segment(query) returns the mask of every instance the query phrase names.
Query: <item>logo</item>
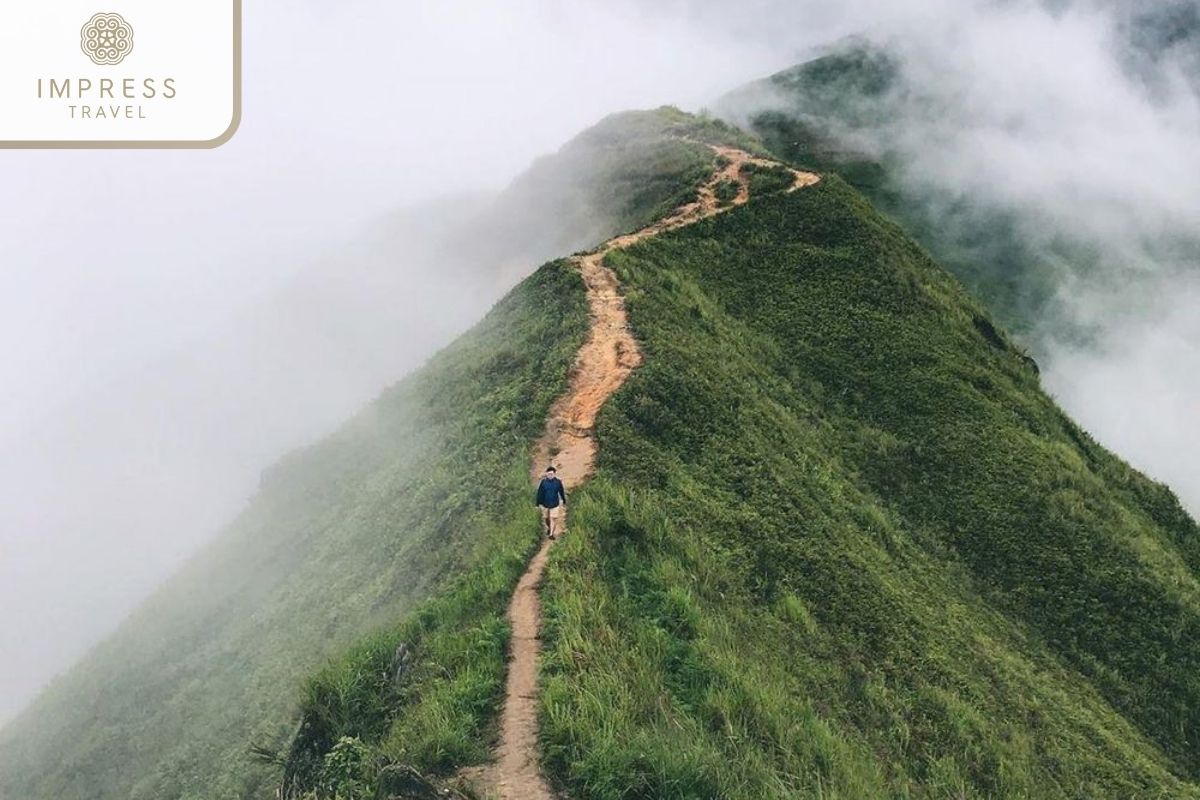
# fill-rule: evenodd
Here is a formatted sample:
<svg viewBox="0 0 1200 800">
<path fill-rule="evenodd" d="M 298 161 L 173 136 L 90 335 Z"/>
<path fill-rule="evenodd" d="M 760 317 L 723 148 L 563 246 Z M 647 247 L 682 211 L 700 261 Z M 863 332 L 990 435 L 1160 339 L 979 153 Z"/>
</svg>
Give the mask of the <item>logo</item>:
<svg viewBox="0 0 1200 800">
<path fill-rule="evenodd" d="M 226 143 L 238 129 L 242 108 L 242 0 L 0 0 L 0 141 L 0 148 L 210 148 Z"/>
<path fill-rule="evenodd" d="M 97 13 L 81 28 L 81 49 L 96 65 L 113 65 L 121 63 L 133 48 L 133 29 L 123 17 L 116 13 Z"/>
</svg>

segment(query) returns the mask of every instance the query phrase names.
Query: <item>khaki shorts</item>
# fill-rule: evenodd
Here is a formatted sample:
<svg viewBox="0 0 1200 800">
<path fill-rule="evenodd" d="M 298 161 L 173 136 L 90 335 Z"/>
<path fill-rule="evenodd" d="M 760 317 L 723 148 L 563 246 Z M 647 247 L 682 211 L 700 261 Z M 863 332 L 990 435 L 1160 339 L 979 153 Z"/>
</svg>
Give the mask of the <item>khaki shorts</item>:
<svg viewBox="0 0 1200 800">
<path fill-rule="evenodd" d="M 561 504 L 553 508 L 547 508 L 543 506 L 538 506 L 542 517 L 543 533 L 556 536 L 564 532 L 565 528 L 566 506 Z"/>
</svg>

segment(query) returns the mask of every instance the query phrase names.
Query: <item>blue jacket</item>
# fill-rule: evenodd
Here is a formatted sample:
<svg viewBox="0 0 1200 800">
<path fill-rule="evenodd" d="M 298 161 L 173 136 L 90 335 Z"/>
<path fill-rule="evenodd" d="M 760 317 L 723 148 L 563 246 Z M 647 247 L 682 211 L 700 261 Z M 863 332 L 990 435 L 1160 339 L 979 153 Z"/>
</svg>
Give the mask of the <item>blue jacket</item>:
<svg viewBox="0 0 1200 800">
<path fill-rule="evenodd" d="M 565 487 L 559 478 L 542 478 L 537 490 L 535 500 L 536 505 L 548 508 L 556 508 L 560 503 L 560 497 L 562 503 L 566 503 Z"/>
</svg>

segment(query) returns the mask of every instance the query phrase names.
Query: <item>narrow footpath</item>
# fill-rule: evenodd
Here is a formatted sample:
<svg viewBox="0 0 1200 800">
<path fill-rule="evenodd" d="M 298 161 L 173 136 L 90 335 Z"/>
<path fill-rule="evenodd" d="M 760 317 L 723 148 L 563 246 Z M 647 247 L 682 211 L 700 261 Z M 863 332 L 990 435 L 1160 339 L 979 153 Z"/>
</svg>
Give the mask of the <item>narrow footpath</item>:
<svg viewBox="0 0 1200 800">
<path fill-rule="evenodd" d="M 720 167 L 698 190 L 697 198 L 649 227 L 610 239 L 594 251 L 571 259 L 585 280 L 591 329 L 571 368 L 568 389 L 552 404 L 543 435 L 534 446 L 531 474 L 535 482 L 547 465 L 553 462 L 568 491 L 578 488 L 593 472 L 597 447 L 593 430 L 599 410 L 642 361 L 641 351 L 631 332 L 617 275 L 603 263 L 607 254 L 663 232 L 679 228 L 749 201 L 749 179 L 740 172 L 745 163 L 771 168 L 782 165 L 731 147 L 713 146 Z M 552 541 L 545 539 L 518 583 L 507 612 L 513 630 L 504 706 L 494 763 L 477 774 L 480 788 L 504 800 L 552 800 L 555 796 L 541 772 L 539 762 L 537 709 L 538 705 L 537 665 L 540 652 L 540 604 L 538 594 Z M 737 182 L 739 189 L 732 202 L 722 207 L 716 189 L 725 182 Z M 816 174 L 792 170 L 795 179 L 788 192 L 812 185 L 820 180 Z"/>
</svg>

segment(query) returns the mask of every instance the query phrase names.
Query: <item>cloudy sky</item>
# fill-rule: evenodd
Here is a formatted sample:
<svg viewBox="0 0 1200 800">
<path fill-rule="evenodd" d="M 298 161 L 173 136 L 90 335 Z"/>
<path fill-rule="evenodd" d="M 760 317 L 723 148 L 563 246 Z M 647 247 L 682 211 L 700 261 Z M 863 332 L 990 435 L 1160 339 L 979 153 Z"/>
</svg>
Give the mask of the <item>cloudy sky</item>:
<svg viewBox="0 0 1200 800">
<path fill-rule="evenodd" d="M 353 257 L 346 248 L 388 215 L 444 194 L 499 190 L 529 163 L 610 111 L 670 103 L 697 110 L 727 90 L 803 59 L 819 46 L 860 31 L 901 45 L 912 69 L 963 111 L 949 130 L 929 120 L 905 120 L 898 141 L 911 158 L 913 178 L 971 190 L 1046 223 L 1032 233 L 1051 236 L 1055 226 L 1089 231 L 1133 287 L 1064 283 L 1080 313 L 1105 323 L 1096 347 L 1055 346 L 1046 385 L 1105 442 L 1178 489 L 1200 509 L 1200 483 L 1188 457 L 1199 448 L 1196 302 L 1200 291 L 1184 264 L 1162 265 L 1140 241 L 1200 222 L 1197 104 L 1187 80 L 1168 69 L 1154 93 L 1130 75 L 1114 33 L 1119 15 L 1109 3 L 1050 13 L 1041 4 L 860 0 L 835 5 L 812 0 L 507 2 L 262 1 L 246 4 L 244 123 L 231 144 L 211 152 L 0 152 L 0 656 L 0 720 L 107 631 L 243 503 L 262 468 L 284 451 L 321 434 L 388 382 L 414 363 L 470 319 L 449 318 L 427 303 L 403 309 L 430 328 L 389 361 L 347 371 L 337 385 L 306 385 L 303 399 L 281 406 L 280 387 L 293 387 L 296 376 L 273 377 L 314 341 L 257 341 L 255 320 L 287 303 L 289 285 L 314 263 Z M 428 285 L 430 266 L 397 260 L 396 270 Z"/>
</svg>

